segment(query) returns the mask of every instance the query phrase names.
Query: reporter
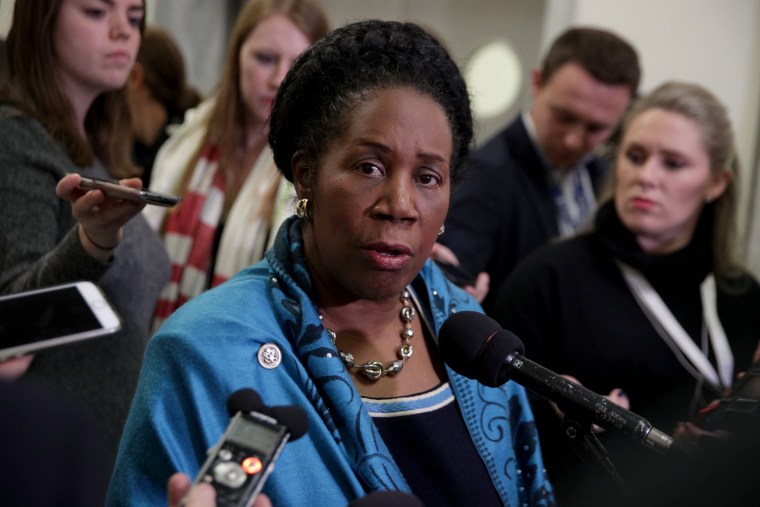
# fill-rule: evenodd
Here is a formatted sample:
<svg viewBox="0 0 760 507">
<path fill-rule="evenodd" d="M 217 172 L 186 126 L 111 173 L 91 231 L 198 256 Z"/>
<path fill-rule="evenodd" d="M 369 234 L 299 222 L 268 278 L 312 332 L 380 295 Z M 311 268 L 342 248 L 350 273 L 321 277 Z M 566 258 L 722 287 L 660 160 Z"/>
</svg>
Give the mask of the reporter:
<svg viewBox="0 0 760 507">
<path fill-rule="evenodd" d="M 595 215 L 594 230 L 542 249 L 526 259 L 504 285 L 495 305 L 494 318 L 525 341 L 526 356 L 555 371 L 573 376 L 594 392 L 607 393 L 620 388 L 627 393 L 631 409 L 665 432 L 672 432 L 680 421 L 693 420 L 698 411 L 732 384 L 735 373 L 747 367 L 760 334 L 760 285 L 738 260 L 735 238 L 738 183 L 732 129 L 725 109 L 711 92 L 695 84 L 672 82 L 663 84 L 634 104 L 625 121 L 608 196 Z M 588 505 L 591 473 L 578 464 L 560 433 L 559 420 L 540 403 L 534 405 L 549 472 L 557 485 L 558 499 Z M 663 468 L 674 464 L 645 450 L 633 449 L 607 432 L 602 438 L 614 463 L 636 491 L 647 487 Z"/>
<path fill-rule="evenodd" d="M 144 187 L 149 187 L 152 174 L 152 168 L 157 153 L 170 134 L 169 129 L 182 123 L 186 111 L 197 106 L 203 99 L 199 91 L 188 83 L 182 52 L 173 38 L 167 31 L 156 25 L 148 25 L 143 34 L 142 41 L 127 83 L 127 88 L 133 134 L 132 159 L 135 165 L 141 169 L 140 177 Z"/>
<path fill-rule="evenodd" d="M 163 145 L 156 158 L 150 187 L 154 189 L 182 195 L 184 201 L 169 213 L 165 208 L 153 207 L 145 210 L 145 216 L 163 238 L 172 263 L 172 277 L 162 293 L 156 311 L 155 328 L 186 301 L 225 281 L 245 267 L 260 260 L 273 241 L 278 227 L 293 210 L 294 196 L 292 184 L 280 175 L 274 163 L 267 139 L 269 113 L 279 84 L 298 55 L 328 31 L 327 15 L 317 0 L 252 0 L 243 6 L 230 36 L 223 72 L 215 95 L 187 113 L 184 122 Z"/>
<path fill-rule="evenodd" d="M 144 205 L 108 198 L 100 190 L 84 191 L 77 188 L 81 175 L 122 179 L 122 184 L 138 188 L 141 180 L 133 177 L 128 143 L 130 124 L 124 86 L 142 37 L 145 6 L 143 0 L 117 0 L 106 2 L 84 2 L 80 0 L 16 0 L 7 42 L 7 79 L 0 93 L 0 293 L 11 293 L 83 279 L 98 282 L 123 320 L 122 332 L 116 337 L 38 353 L 24 378 L 57 389 L 84 402 L 99 426 L 96 437 L 112 463 L 133 393 L 158 293 L 168 278 L 169 264 L 161 243 L 140 214 Z"/>
</svg>

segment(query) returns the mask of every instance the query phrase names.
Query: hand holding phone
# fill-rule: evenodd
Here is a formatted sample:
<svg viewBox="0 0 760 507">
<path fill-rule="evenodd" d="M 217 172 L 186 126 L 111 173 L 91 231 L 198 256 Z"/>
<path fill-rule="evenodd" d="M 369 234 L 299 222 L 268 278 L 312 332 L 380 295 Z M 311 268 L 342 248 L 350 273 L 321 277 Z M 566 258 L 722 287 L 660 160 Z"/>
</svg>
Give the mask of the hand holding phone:
<svg viewBox="0 0 760 507">
<path fill-rule="evenodd" d="M 79 187 L 87 190 L 96 189 L 100 190 L 110 197 L 167 207 L 172 207 L 179 203 L 182 198 L 176 195 L 158 192 L 148 189 L 138 189 L 121 185 L 117 181 L 113 181 L 96 178 L 82 176 Z"/>
</svg>

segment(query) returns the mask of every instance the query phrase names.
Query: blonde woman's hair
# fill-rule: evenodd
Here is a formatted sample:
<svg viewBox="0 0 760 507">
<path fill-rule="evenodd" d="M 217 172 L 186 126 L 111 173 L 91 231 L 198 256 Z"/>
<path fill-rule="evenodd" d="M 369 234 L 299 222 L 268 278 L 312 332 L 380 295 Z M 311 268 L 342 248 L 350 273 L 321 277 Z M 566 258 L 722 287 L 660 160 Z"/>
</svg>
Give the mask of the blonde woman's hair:
<svg viewBox="0 0 760 507">
<path fill-rule="evenodd" d="M 695 122 L 701 130 L 703 147 L 709 159 L 711 173 L 716 174 L 725 171 L 731 175 L 731 180 L 722 195 L 708 205 L 713 208 L 714 217 L 712 225 L 712 244 L 715 272 L 726 277 L 733 277 L 742 271 L 737 238 L 737 221 L 739 164 L 736 156 L 733 130 L 725 107 L 711 92 L 697 84 L 671 81 L 664 83 L 648 94 L 637 100 L 626 115 L 622 124 L 623 136 L 634 119 L 644 112 L 654 109 L 659 109 L 681 115 Z M 612 200 L 616 179 L 615 172 L 613 171 L 604 194 L 603 202 Z"/>
</svg>

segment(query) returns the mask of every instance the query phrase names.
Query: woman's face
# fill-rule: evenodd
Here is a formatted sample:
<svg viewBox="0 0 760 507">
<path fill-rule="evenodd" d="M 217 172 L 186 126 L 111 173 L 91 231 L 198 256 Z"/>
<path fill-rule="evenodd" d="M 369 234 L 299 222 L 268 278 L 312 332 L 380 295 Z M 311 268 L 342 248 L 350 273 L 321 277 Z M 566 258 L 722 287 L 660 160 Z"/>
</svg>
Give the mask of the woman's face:
<svg viewBox="0 0 760 507">
<path fill-rule="evenodd" d="M 274 14 L 257 24 L 241 47 L 239 55 L 240 76 L 239 89 L 246 108 L 249 120 L 255 124 L 264 124 L 267 120 L 277 89 L 295 60 L 310 44 L 308 37 L 288 18 L 281 14 Z"/>
<path fill-rule="evenodd" d="M 106 2 L 101 0 L 63 0 L 53 33 L 53 42 L 57 63 L 57 72 L 73 102 L 92 100 L 101 93 L 121 88 L 125 83 L 136 57 L 141 40 L 140 27 L 144 14 L 143 0 L 114 0 Z"/>
<path fill-rule="evenodd" d="M 680 114 L 659 109 L 650 109 L 635 117 L 625 132 L 616 163 L 616 176 L 615 203 L 617 211 L 625 226 L 634 233 L 642 249 L 650 253 L 660 254 L 671 253 L 685 246 L 689 243 L 706 200 L 713 200 L 723 193 L 730 179 L 728 172 L 722 171 L 714 175 L 711 170 L 709 158 L 704 146 L 702 129 L 696 122 Z"/>
<path fill-rule="evenodd" d="M 354 110 L 343 135 L 331 142 L 321 161 L 312 188 L 304 188 L 300 182 L 304 169 L 295 164 L 298 197 L 309 197 L 314 216 L 304 228 L 307 258 L 317 283 L 338 297 L 377 300 L 397 298 L 401 291 L 416 275 L 428 257 L 447 212 L 450 195 L 450 162 L 452 154 L 452 131 L 444 111 L 433 99 L 410 88 L 392 88 L 376 92 Z"/>
</svg>

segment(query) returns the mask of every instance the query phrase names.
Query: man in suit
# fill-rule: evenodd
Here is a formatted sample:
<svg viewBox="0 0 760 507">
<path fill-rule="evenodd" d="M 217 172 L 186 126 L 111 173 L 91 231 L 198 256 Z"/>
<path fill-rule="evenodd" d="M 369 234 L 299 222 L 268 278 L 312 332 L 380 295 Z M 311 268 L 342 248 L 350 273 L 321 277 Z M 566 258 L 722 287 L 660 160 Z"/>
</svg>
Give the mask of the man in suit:
<svg viewBox="0 0 760 507">
<path fill-rule="evenodd" d="M 518 262 L 530 252 L 554 238 L 571 234 L 586 222 L 596 208 L 596 198 L 609 163 L 593 153 L 611 138 L 638 88 L 640 73 L 637 52 L 625 41 L 609 31 L 587 28 L 572 28 L 560 35 L 554 42 L 539 69 L 532 71 L 532 105 L 492 139 L 471 155 L 471 176 L 455 191 L 440 243 L 449 248 L 462 266 L 473 273 L 486 272 L 490 278 L 490 290 L 482 304 L 487 311 L 500 286 Z M 478 286 L 483 294 L 482 274 Z"/>
</svg>

